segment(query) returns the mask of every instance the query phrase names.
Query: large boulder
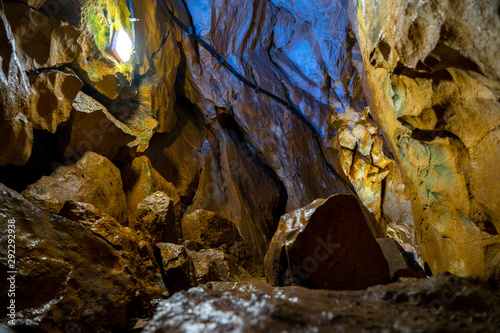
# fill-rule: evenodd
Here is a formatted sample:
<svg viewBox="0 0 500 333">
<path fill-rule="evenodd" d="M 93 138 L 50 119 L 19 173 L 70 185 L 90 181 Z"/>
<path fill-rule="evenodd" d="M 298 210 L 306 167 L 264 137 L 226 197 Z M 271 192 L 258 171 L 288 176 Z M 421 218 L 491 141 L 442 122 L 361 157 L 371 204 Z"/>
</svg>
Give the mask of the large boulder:
<svg viewBox="0 0 500 333">
<path fill-rule="evenodd" d="M 156 255 L 161 265 L 164 276 L 164 280 L 170 292 L 177 292 L 181 290 L 186 290 L 197 285 L 196 273 L 195 272 L 195 267 L 191 259 L 188 255 L 184 246 L 170 243 L 158 243 L 156 246 Z"/>
<path fill-rule="evenodd" d="M 127 210 L 126 201 L 119 169 L 110 161 L 106 158 L 90 151 L 85 153 L 81 159 L 75 164 L 71 165 L 61 165 L 49 176 L 45 176 L 35 183 L 27 187 L 21 194 L 39 207 L 51 213 L 58 213 L 67 200 L 90 203 L 99 209 L 115 218 L 122 223 L 127 224 Z"/>
<path fill-rule="evenodd" d="M 319 199 L 307 206 L 282 216 L 277 231 L 272 240 L 264 261 L 266 278 L 269 283 L 280 286 L 293 284 L 305 286 L 311 288 L 346 290 L 364 289 L 372 285 L 389 283 L 389 267 L 380 248 L 370 230 L 357 198 L 352 195 L 333 195 L 327 199 Z"/>
<path fill-rule="evenodd" d="M 78 48 L 77 41 L 81 33 L 74 26 L 56 19 L 47 17 L 40 12 L 25 4 L 12 2 L 7 2 L 5 5 L 5 12 L 14 36 L 18 55 L 26 71 L 50 68 L 57 68 L 65 64 L 71 63 L 75 58 Z"/>
<path fill-rule="evenodd" d="M 132 131 L 108 112 L 104 106 L 91 97 L 80 91 L 73 102 L 74 112 L 70 124 L 67 129 L 68 141 L 63 153 L 63 158 L 67 160 L 76 160 L 87 151 L 92 151 L 110 159 L 115 159 L 118 155 L 121 149 L 136 138 Z"/>
<path fill-rule="evenodd" d="M 11 267 L 6 255 L 0 258 L 0 290 L 7 291 L 7 271 L 17 270 L 15 277 L 16 326 L 21 329 L 48 332 L 65 331 L 98 332 L 109 332 L 113 330 L 127 330 L 132 328 L 139 318 L 147 318 L 155 302 L 164 297 L 165 289 L 159 276 L 159 270 L 152 260 L 152 252 L 140 251 L 142 247 L 135 234 L 122 227 L 111 217 L 85 204 L 71 203 L 65 213 L 70 219 L 44 212 L 15 192 L 0 184 L 0 215 L 4 216 L 0 222 L 0 252 L 7 254 L 9 224 L 15 225 L 15 265 Z M 5 309 L 10 301 L 8 297 L 2 297 L 0 303 Z"/>
<path fill-rule="evenodd" d="M 199 209 L 188 215 L 183 216 L 182 221 L 182 235 L 183 239 L 195 241 L 208 248 L 216 248 L 226 244 L 241 241 L 241 237 L 236 226 L 233 222 L 222 217 L 213 212 Z"/>
<path fill-rule="evenodd" d="M 143 200 L 151 194 L 159 191 L 163 192 L 173 201 L 176 214 L 176 218 L 180 219 L 180 207 L 179 205 L 180 199 L 176 189 L 173 184 L 169 182 L 154 169 L 148 157 L 144 156 L 139 156 L 121 166 L 121 171 L 125 193 L 127 198 L 127 202 L 132 221 L 136 216 L 137 207 Z M 180 220 L 178 221 L 176 229 L 179 237 L 181 234 Z"/>
<path fill-rule="evenodd" d="M 26 116 L 33 125 L 34 129 L 46 130 L 55 134 L 59 124 L 66 122 L 70 117 L 72 109 L 72 103 L 83 85 L 82 81 L 70 70 L 66 70 L 66 72 L 51 70 L 35 75 L 28 76 L 33 93 L 29 101 L 30 108 Z"/>
<path fill-rule="evenodd" d="M 174 201 L 162 192 L 155 192 L 144 199 L 137 207 L 137 219 L 134 224 L 134 228 L 141 231 L 143 233 L 150 239 L 151 244 L 156 244 L 161 242 L 174 243 L 178 243 L 178 238 L 176 228 L 176 217 L 174 209 Z"/>
</svg>

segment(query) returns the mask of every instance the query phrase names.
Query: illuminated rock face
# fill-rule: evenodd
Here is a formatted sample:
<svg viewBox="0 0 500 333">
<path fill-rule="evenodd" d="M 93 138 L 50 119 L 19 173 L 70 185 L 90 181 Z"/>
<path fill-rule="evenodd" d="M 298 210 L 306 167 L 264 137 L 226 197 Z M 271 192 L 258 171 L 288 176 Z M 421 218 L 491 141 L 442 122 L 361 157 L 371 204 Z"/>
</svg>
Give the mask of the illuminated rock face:
<svg viewBox="0 0 500 333">
<path fill-rule="evenodd" d="M 500 18 L 498 14 L 498 2 L 466 0 L 459 3 L 452 1 L 397 1 L 393 2 L 361 1 L 351 3 L 363 56 L 372 93 L 372 110 L 402 170 L 404 181 L 409 190 L 417 239 L 421 254 L 433 272 L 446 271 L 461 275 L 475 274 L 485 279 L 498 280 L 500 273 L 500 257 L 499 246 L 500 214 L 498 198 L 500 194 L 500 177 L 497 166 L 500 156 L 499 144 L 500 106 L 500 65 L 498 58 L 500 43 Z"/>
<path fill-rule="evenodd" d="M 19 252 L 33 260 L 20 265 L 23 289 L 31 280 L 48 287 L 40 295 L 19 303 L 24 315 L 18 324 L 49 331 L 61 327 L 60 318 L 69 318 L 82 331 L 136 330 L 144 325 L 157 298 L 211 280 L 233 281 L 263 278 L 265 253 L 272 259 L 271 270 L 302 264 L 303 252 L 317 249 L 307 239 L 326 231 L 356 243 L 369 238 L 367 250 L 378 260 L 346 260 L 361 273 L 348 275 L 357 288 L 388 281 L 386 268 L 373 237 L 354 233 L 361 223 L 334 232 L 340 221 L 330 217 L 308 224 L 284 263 L 280 261 L 283 242 L 275 242 L 284 232 L 278 221 L 289 213 L 336 196 L 351 198 L 350 205 L 337 202 L 331 211 L 342 212 L 341 208 L 363 207 L 363 217 L 354 208 L 342 211 L 358 222 L 367 222 L 374 236 L 389 235 L 433 272 L 450 271 L 459 275 L 475 274 L 494 283 L 500 280 L 499 204 L 498 143 L 500 84 L 498 2 L 490 1 L 342 0 L 216 0 L 167 0 L 176 16 L 219 51 L 231 65 L 252 82 L 293 104 L 317 130 L 320 149 L 307 125 L 288 108 L 242 84 L 173 23 L 159 0 L 132 1 L 138 22 L 130 23 L 128 1 L 88 0 L 77 1 L 25 0 L 0 3 L 0 182 L 12 189 L 1 187 L 0 210 L 22 220 Z M 114 30 L 125 30 L 133 40 L 135 53 L 127 63 L 114 58 L 110 46 Z M 317 273 L 307 286 L 326 288 L 351 288 L 348 282 Z M 183 273 L 169 279 L 167 247 L 179 250 Z M 43 249 L 54 259 L 46 260 L 29 246 L 46 236 Z M 44 313 L 40 322 L 36 314 L 60 301 L 62 308 Z M 204 241 L 202 235 L 217 236 L 218 242 Z M 0 273 L 6 273 L 6 261 L 0 257 Z M 390 274 L 402 268 L 395 258 Z M 389 240 L 391 252 L 403 251 Z M 100 310 L 110 301 L 114 310 Z M 32 224 L 44 231 L 33 234 Z M 341 260 L 356 252 L 344 251 Z M 367 269 L 381 274 L 366 276 Z"/>
</svg>

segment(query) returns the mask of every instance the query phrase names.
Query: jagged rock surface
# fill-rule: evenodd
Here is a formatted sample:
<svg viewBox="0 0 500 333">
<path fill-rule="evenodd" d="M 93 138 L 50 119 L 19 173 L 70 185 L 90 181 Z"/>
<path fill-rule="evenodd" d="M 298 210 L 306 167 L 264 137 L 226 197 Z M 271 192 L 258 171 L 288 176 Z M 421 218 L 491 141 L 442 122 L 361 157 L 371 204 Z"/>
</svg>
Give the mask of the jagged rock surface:
<svg viewBox="0 0 500 333">
<path fill-rule="evenodd" d="M 135 230 L 139 230 L 149 238 L 152 244 L 156 244 L 161 242 L 176 243 L 178 242 L 178 237 L 176 229 L 176 217 L 174 205 L 174 201 L 162 192 L 155 192 L 144 199 L 137 207 L 137 219 L 134 225 Z"/>
<path fill-rule="evenodd" d="M 266 278 L 269 283 L 276 286 L 297 285 L 320 289 L 349 290 L 363 289 L 376 284 L 384 284 L 389 282 L 389 268 L 387 262 L 368 225 L 369 221 L 365 217 L 358 201 L 353 195 L 336 195 L 326 199 L 318 199 L 307 206 L 286 214 L 281 218 L 278 229 L 271 242 L 264 261 Z"/>
<path fill-rule="evenodd" d="M 500 252 L 498 231 L 500 227 L 500 207 L 497 199 L 500 195 L 500 177 L 496 166 L 500 158 L 498 129 L 500 125 L 500 63 L 498 59 L 500 40 L 499 2 L 493 1 L 410 1 L 381 2 L 372 0 L 360 2 L 351 1 L 353 22 L 357 31 L 368 78 L 373 112 L 401 169 L 412 205 L 417 243 L 421 255 L 433 272 L 447 271 L 461 275 L 474 274 L 497 282 L 500 277 Z"/>
<path fill-rule="evenodd" d="M 344 332 L 379 331 L 404 332 L 495 332 L 500 326 L 500 295 L 476 279 L 463 279 L 448 275 L 441 275 L 427 279 L 372 287 L 362 291 L 340 291 L 310 290 L 298 287 L 275 288 L 262 284 L 228 283 L 212 283 L 204 287 L 198 287 L 176 294 L 159 304 L 157 313 L 144 329 L 143 333 L 177 332 L 285 332 Z"/>
<path fill-rule="evenodd" d="M 15 219 L 16 241 L 16 324 L 31 329 L 44 331 L 75 330 L 98 332 L 108 332 L 114 329 L 130 329 L 138 318 L 147 317 L 155 304 L 160 298 L 164 298 L 166 290 L 161 280 L 158 267 L 155 263 L 153 253 L 127 228 L 122 227 L 114 218 L 99 211 L 90 205 L 79 203 L 69 203 L 63 208 L 64 212 L 70 219 L 48 213 L 34 206 L 20 195 L 0 184 L 0 215 L 9 217 L 1 219 L 0 243 L 2 253 L 7 253 L 7 219 Z M 0 275 L 5 278 L 10 270 L 6 257 L 2 256 L 0 263 Z M 8 297 L 2 297 L 1 306 L 7 308 Z M 6 291 L 6 279 L 2 278 L 1 287 L 2 292 Z"/>
<path fill-rule="evenodd" d="M 73 104 L 74 111 L 71 122 L 66 130 L 69 137 L 65 146 L 63 154 L 64 159 L 70 161 L 76 161 L 87 151 L 91 151 L 111 159 L 115 159 L 118 155 L 121 148 L 136 139 L 134 133 L 126 126 L 110 114 L 104 106 L 91 97 L 82 92 L 78 92 Z"/>
<path fill-rule="evenodd" d="M 410 255 L 391 237 L 385 237 L 376 239 L 386 259 L 389 266 L 391 281 L 395 281 L 402 277 L 426 278 L 424 271 Z"/>
<path fill-rule="evenodd" d="M 22 195 L 39 207 L 51 213 L 58 213 L 67 200 L 89 203 L 125 224 L 128 222 L 127 214 L 126 199 L 123 189 L 122 181 L 120 171 L 113 163 L 106 158 L 90 151 L 85 153 L 81 159 L 74 165 L 61 165 L 49 176 L 45 176 L 22 192 Z"/>
</svg>

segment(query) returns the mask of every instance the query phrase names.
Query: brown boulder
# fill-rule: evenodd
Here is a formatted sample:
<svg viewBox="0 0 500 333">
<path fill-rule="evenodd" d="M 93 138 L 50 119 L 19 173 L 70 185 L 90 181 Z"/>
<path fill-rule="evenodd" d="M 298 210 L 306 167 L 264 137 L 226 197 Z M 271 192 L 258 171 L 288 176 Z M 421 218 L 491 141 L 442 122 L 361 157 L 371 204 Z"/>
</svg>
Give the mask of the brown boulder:
<svg viewBox="0 0 500 333">
<path fill-rule="evenodd" d="M 137 319 L 150 315 L 153 304 L 163 297 L 164 289 L 157 277 L 159 272 L 146 262 L 151 257 L 139 255 L 133 234 L 127 233 L 110 217 L 83 207 L 84 211 L 91 211 L 80 216 L 85 217 L 93 216 L 87 223 L 78 218 L 78 222 L 42 211 L 15 192 L 0 184 L 0 215 L 7 217 L 0 220 L 0 252 L 7 254 L 7 242 L 8 220 L 14 220 L 16 240 L 16 311 L 16 324 L 23 329 L 45 332 L 57 332 L 62 330 L 88 332 L 106 332 L 131 329 Z M 5 291 L 7 271 L 14 270 L 8 265 L 6 256 L 0 259 L 0 289 Z M 8 306 L 9 298 L 1 297 L 0 304 L 4 309 Z"/>
<path fill-rule="evenodd" d="M 121 255 L 128 260 L 127 266 L 136 280 L 140 289 L 138 295 L 140 299 L 148 295 L 164 296 L 168 294 L 164 284 L 159 266 L 154 256 L 153 247 L 146 242 L 143 238 L 130 228 L 122 226 L 114 218 L 98 209 L 91 204 L 71 201 L 67 201 L 62 208 L 58 215 L 62 216 L 86 226 L 95 234 L 103 238 L 115 249 L 120 251 Z"/>
<path fill-rule="evenodd" d="M 135 136 L 129 128 L 110 114 L 104 106 L 83 92 L 79 92 L 73 103 L 74 113 L 68 131 L 69 141 L 64 151 L 63 156 L 66 160 L 72 160 L 77 159 L 87 151 L 92 151 L 110 159 L 115 159 L 119 153 L 120 149 L 135 139 Z"/>
<path fill-rule="evenodd" d="M 33 93 L 30 99 L 30 109 L 27 116 L 35 129 L 47 130 L 52 133 L 55 133 L 59 124 L 67 121 L 71 115 L 72 103 L 83 85 L 82 81 L 68 69 L 67 73 L 53 70 L 36 75 L 28 76 Z"/>
<path fill-rule="evenodd" d="M 39 207 L 51 213 L 58 213 L 67 200 L 90 203 L 99 209 L 115 218 L 122 223 L 127 223 L 127 218 L 126 199 L 123 188 L 120 172 L 118 168 L 108 159 L 93 152 L 86 152 L 82 158 L 74 165 L 61 165 L 49 176 L 45 176 L 35 183 L 28 186 L 22 195 Z"/>
<path fill-rule="evenodd" d="M 184 239 L 195 241 L 208 248 L 216 248 L 226 244 L 241 241 L 241 237 L 236 226 L 233 222 L 222 217 L 213 212 L 200 209 L 192 213 L 183 217 L 181 222 L 182 224 L 182 234 Z"/>
<path fill-rule="evenodd" d="M 327 199 L 319 199 L 304 208 L 285 214 L 281 219 L 277 231 L 272 240 L 264 261 L 266 278 L 268 282 L 274 285 L 287 285 L 292 284 L 321 289 L 352 290 L 363 289 L 376 284 L 389 283 L 389 267 L 378 244 L 369 229 L 359 202 L 354 195 L 342 194 L 332 196 Z"/>
<path fill-rule="evenodd" d="M 40 12 L 29 7 L 28 5 L 20 3 L 9 2 L 5 4 L 5 12 L 14 36 L 18 55 L 26 70 L 35 70 L 41 68 L 57 68 L 64 64 L 71 63 L 75 58 L 78 46 L 77 41 L 81 33 L 74 27 L 64 22 L 51 18 L 47 18 Z"/>
<path fill-rule="evenodd" d="M 156 257 L 161 261 L 165 282 L 171 292 L 176 292 L 182 290 L 186 290 L 197 285 L 195 270 L 193 263 L 188 255 L 184 246 L 168 243 L 158 243 L 156 246 Z"/>
<path fill-rule="evenodd" d="M 153 118 L 153 116 L 148 113 L 149 110 L 144 108 L 139 104 L 129 100 L 117 100 L 109 106 L 108 111 L 118 120 L 128 127 L 136 137 L 134 141 L 128 144 L 129 147 L 135 147 L 138 153 L 142 153 L 149 147 L 149 142 L 156 131 L 159 122 Z"/>
<path fill-rule="evenodd" d="M 173 200 L 176 217 L 180 219 L 180 207 L 179 205 L 180 199 L 175 187 L 158 173 L 152 166 L 149 158 L 145 156 L 135 158 L 131 161 L 126 163 L 122 166 L 121 171 L 125 193 L 126 194 L 128 207 L 130 211 L 130 219 L 135 221 L 136 212 L 138 204 L 142 202 L 147 196 L 158 191 L 164 192 L 171 200 Z M 181 234 L 180 220 L 177 224 L 176 230 L 179 237 Z"/>
<path fill-rule="evenodd" d="M 153 245 L 161 242 L 176 243 L 178 242 L 178 238 L 176 230 L 176 218 L 174 208 L 174 201 L 162 192 L 155 192 L 144 199 L 137 207 L 137 220 L 134 226 L 136 230 L 141 230 L 150 240 Z"/>
<path fill-rule="evenodd" d="M 215 281 L 234 282 L 243 280 L 251 277 L 249 273 L 239 265 L 233 261 L 230 257 L 221 250 L 211 249 L 202 249 L 199 251 L 194 251 L 187 249 L 187 253 L 194 265 L 196 279 L 199 284 L 205 284 L 210 281 Z"/>
<path fill-rule="evenodd" d="M 389 267 L 391 280 L 396 280 L 401 277 L 406 277 L 425 278 L 426 276 L 423 270 L 411 256 L 391 237 L 385 237 L 376 239 L 388 263 Z"/>
</svg>

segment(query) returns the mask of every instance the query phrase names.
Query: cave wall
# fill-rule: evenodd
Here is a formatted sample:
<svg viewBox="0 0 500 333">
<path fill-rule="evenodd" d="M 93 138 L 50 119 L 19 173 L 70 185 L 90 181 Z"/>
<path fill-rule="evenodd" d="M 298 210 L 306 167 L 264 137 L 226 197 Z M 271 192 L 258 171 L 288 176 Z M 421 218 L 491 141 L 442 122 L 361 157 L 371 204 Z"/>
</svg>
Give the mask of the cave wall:
<svg viewBox="0 0 500 333">
<path fill-rule="evenodd" d="M 460 275 L 475 274 L 486 279 L 497 280 L 499 276 L 500 261 L 499 248 L 500 213 L 499 209 L 500 181 L 497 164 L 500 157 L 499 135 L 500 113 L 500 66 L 499 55 L 500 21 L 498 1 L 380 1 L 363 0 L 350 2 L 350 11 L 357 33 L 369 84 L 365 92 L 371 95 L 371 108 L 400 167 L 411 201 L 417 241 L 421 254 L 433 272 L 447 271 Z"/>
</svg>

